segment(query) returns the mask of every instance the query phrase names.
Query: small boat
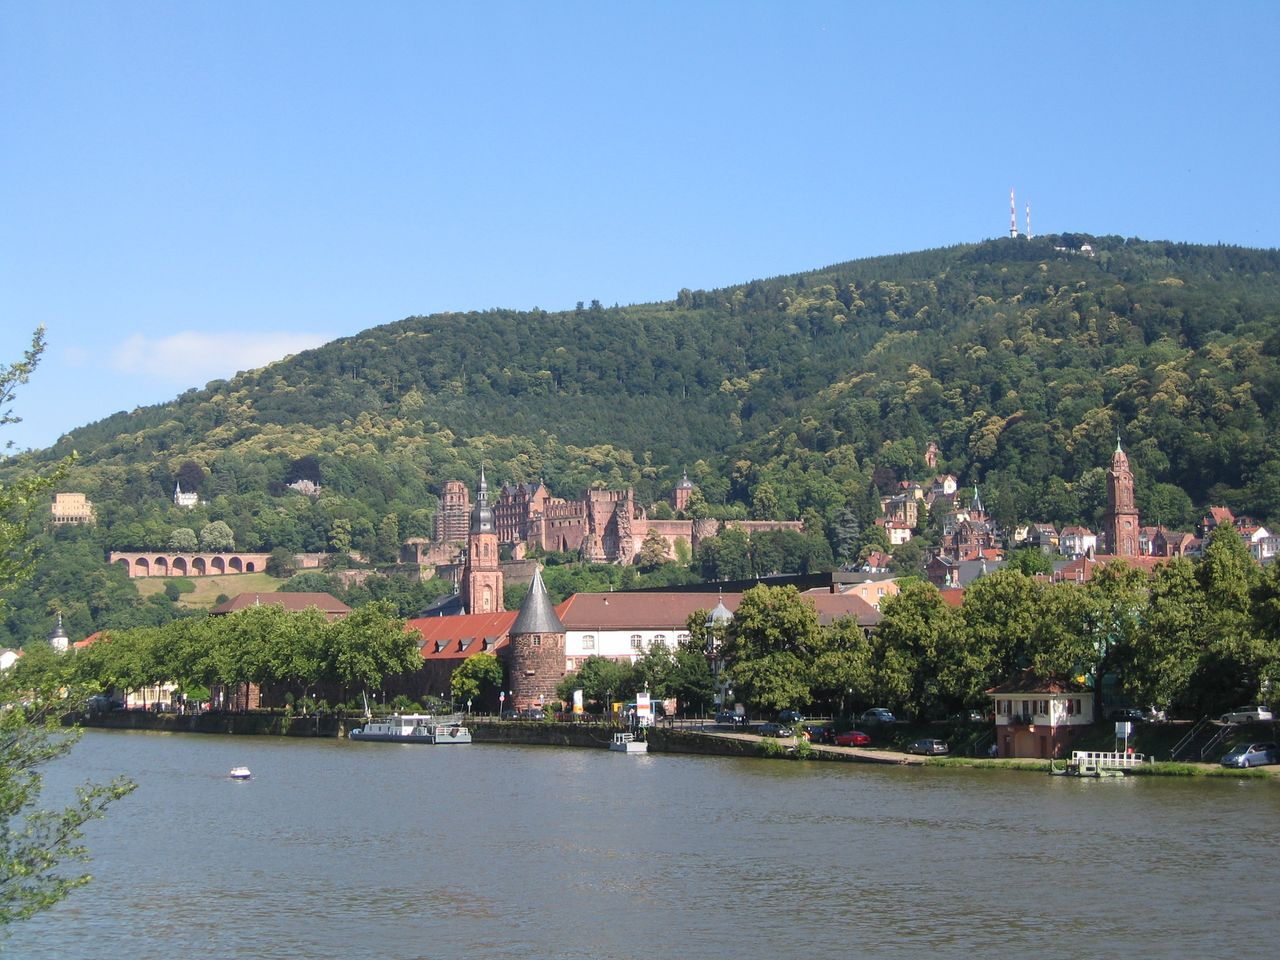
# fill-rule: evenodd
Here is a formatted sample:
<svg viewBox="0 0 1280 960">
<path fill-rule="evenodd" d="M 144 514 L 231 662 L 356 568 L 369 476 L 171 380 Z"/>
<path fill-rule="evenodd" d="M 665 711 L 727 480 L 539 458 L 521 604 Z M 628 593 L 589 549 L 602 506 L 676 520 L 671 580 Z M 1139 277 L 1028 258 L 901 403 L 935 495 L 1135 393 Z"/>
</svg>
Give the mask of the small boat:
<svg viewBox="0 0 1280 960">
<path fill-rule="evenodd" d="M 250 769 L 245 766 L 236 766 L 231 769 L 228 775 L 230 779 L 237 780 L 249 780 L 252 776 Z"/>
<path fill-rule="evenodd" d="M 616 733 L 609 747 L 610 751 L 628 754 L 647 754 L 647 742 L 640 740 L 636 740 L 632 733 Z"/>
<path fill-rule="evenodd" d="M 433 743 L 437 744 L 458 743 L 472 743 L 471 733 L 468 728 L 459 724 L 435 724 L 431 734 Z"/>
<path fill-rule="evenodd" d="M 350 730 L 349 738 L 354 740 L 411 743 L 471 743 L 471 733 L 461 722 L 461 716 L 439 717 L 428 714 L 396 714 L 382 720 L 367 720 L 364 726 Z"/>
</svg>

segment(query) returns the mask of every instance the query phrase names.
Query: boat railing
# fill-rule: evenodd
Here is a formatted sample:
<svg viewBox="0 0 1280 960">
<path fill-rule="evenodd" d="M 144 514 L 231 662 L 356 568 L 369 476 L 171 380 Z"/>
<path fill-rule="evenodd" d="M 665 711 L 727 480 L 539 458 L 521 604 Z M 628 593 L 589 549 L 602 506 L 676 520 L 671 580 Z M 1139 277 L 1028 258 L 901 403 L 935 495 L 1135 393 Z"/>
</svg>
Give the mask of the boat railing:
<svg viewBox="0 0 1280 960">
<path fill-rule="evenodd" d="M 1143 754 L 1096 751 L 1072 751 L 1071 762 L 1075 766 L 1102 769 L 1123 769 L 1141 766 L 1152 761 Z"/>
</svg>

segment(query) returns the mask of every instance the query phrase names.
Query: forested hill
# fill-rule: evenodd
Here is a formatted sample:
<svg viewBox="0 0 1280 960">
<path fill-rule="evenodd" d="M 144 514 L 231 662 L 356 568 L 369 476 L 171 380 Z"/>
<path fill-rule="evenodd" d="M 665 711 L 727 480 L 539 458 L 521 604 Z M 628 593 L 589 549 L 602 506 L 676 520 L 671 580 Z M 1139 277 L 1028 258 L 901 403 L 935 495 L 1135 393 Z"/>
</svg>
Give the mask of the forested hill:
<svg viewBox="0 0 1280 960">
<path fill-rule="evenodd" d="M 1280 252 L 1064 235 L 983 243 L 867 260 L 716 290 L 682 290 L 671 302 L 608 308 L 595 303 L 565 312 L 497 310 L 407 318 L 184 394 L 172 402 L 117 415 L 77 430 L 33 459 L 47 461 L 76 449 L 81 455 L 66 487 L 85 491 L 102 509 L 111 547 L 149 547 L 162 530 L 175 474 L 189 460 L 201 466 L 208 516 L 229 521 L 242 548 L 322 547 L 333 517 L 345 514 L 371 533 L 389 513 L 399 516 L 401 535 L 421 529 L 445 478 L 474 479 L 482 461 L 496 483 L 543 477 L 556 495 L 575 496 L 587 485 L 634 485 L 644 501 L 662 498 L 686 466 L 711 503 L 820 520 L 831 532 L 847 502 L 862 498 L 873 475 L 924 478 L 927 441 L 940 444 L 940 469 L 976 483 L 1002 520 L 1096 521 L 1102 473 L 1119 433 L 1136 469 L 1143 520 L 1186 526 L 1207 502 L 1226 502 L 1237 512 L 1280 521 L 1280 358 Z M 281 486 L 315 471 L 327 494 L 312 503 Z"/>
</svg>

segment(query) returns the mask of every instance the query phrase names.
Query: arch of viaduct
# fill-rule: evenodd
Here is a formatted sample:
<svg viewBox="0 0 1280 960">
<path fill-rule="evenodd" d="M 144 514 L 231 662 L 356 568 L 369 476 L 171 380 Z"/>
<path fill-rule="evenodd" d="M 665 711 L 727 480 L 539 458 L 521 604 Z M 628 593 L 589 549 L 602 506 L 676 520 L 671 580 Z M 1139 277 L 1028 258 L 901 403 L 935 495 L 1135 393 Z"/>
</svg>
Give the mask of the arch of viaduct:
<svg viewBox="0 0 1280 960">
<path fill-rule="evenodd" d="M 270 553 L 175 553 L 153 552 L 109 552 L 109 562 L 124 568 L 130 578 L 150 577 L 203 576 L 260 572 L 265 570 Z"/>
</svg>

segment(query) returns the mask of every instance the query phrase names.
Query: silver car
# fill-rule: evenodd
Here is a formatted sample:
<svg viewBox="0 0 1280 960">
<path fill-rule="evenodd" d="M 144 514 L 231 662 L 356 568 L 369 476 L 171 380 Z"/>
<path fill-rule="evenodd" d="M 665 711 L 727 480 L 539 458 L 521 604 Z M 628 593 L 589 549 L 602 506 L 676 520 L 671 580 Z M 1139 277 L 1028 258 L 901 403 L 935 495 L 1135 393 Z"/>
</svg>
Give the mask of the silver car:
<svg viewBox="0 0 1280 960">
<path fill-rule="evenodd" d="M 1241 745 L 1233 749 L 1222 758 L 1221 765 L 1225 767 L 1246 768 L 1254 766 L 1268 765 L 1280 762 L 1280 753 L 1275 742 L 1261 742 Z"/>
<path fill-rule="evenodd" d="M 1264 705 L 1250 705 L 1236 708 L 1222 715 L 1220 719 L 1222 723 L 1240 723 L 1262 721 L 1271 721 L 1273 717 L 1271 710 Z"/>
</svg>

